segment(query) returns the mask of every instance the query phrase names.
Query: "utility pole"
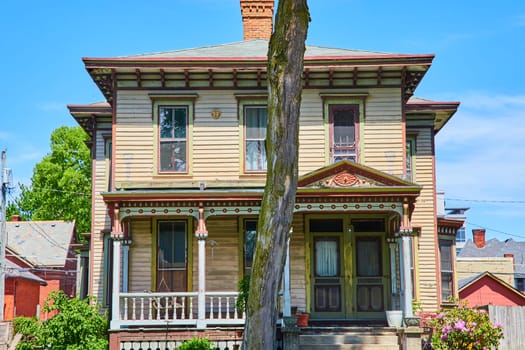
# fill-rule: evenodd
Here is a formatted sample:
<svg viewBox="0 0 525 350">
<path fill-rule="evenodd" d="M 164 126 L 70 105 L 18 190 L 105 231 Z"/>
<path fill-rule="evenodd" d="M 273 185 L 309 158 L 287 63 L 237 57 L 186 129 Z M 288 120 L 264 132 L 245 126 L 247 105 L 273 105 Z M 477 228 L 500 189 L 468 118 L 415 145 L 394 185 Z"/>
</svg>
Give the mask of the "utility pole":
<svg viewBox="0 0 525 350">
<path fill-rule="evenodd" d="M 2 201 L 1 199 L 2 220 L 0 236 L 0 321 L 4 321 L 4 308 L 5 286 L 5 278 L 6 270 L 5 253 L 7 242 L 6 219 L 6 198 L 7 186 L 9 181 L 9 177 L 7 173 L 6 166 L 6 150 L 2 150 L 1 169 L 1 193 Z"/>
</svg>

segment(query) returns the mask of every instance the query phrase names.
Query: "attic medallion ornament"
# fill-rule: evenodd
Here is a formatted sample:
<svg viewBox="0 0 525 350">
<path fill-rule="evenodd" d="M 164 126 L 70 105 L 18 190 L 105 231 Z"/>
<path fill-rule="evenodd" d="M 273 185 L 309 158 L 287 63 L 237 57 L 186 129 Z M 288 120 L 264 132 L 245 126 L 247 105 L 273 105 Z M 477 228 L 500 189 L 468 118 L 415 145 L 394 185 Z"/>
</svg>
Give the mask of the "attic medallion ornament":
<svg viewBox="0 0 525 350">
<path fill-rule="evenodd" d="M 211 117 L 214 119 L 219 119 L 221 116 L 221 112 L 216 107 L 211 113 Z"/>
<path fill-rule="evenodd" d="M 341 187 L 349 187 L 359 182 L 360 180 L 357 176 L 348 172 L 342 172 L 327 181 L 327 184 L 331 185 L 334 184 Z"/>
</svg>

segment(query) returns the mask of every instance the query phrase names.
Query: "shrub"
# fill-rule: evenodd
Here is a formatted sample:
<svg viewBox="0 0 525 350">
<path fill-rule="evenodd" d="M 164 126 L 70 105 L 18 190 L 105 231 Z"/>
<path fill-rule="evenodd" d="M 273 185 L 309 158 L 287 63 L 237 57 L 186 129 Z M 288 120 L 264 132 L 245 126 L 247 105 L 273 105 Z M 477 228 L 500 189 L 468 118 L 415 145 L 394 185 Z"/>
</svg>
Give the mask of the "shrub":
<svg viewBox="0 0 525 350">
<path fill-rule="evenodd" d="M 238 285 L 238 289 L 239 293 L 238 298 L 236 302 L 236 307 L 237 311 L 241 313 L 246 311 L 246 308 L 248 300 L 249 295 L 250 279 L 250 274 L 246 274 L 243 279 L 239 280 Z"/>
<path fill-rule="evenodd" d="M 492 324 L 489 319 L 488 313 L 484 310 L 468 308 L 464 302 L 453 309 L 440 310 L 436 316 L 430 323 L 434 330 L 432 338 L 432 343 L 436 350 L 455 350 L 460 349 L 487 350 L 498 345 L 503 336 L 503 331 L 500 324 Z"/>
<path fill-rule="evenodd" d="M 180 346 L 176 349 L 181 350 L 214 350 L 214 348 L 213 343 L 208 340 L 204 338 L 193 338 L 192 340 L 186 341 Z"/>
<path fill-rule="evenodd" d="M 14 323 L 15 331 L 23 335 L 21 343 L 17 346 L 17 350 L 26 350 L 38 348 L 51 348 L 59 350 L 106 350 L 108 345 L 107 332 L 107 317 L 100 312 L 99 305 L 93 303 L 91 299 L 81 300 L 77 298 L 70 299 L 61 291 L 52 291 L 49 296 L 42 310 L 54 314 L 49 320 L 38 321 L 34 318 L 17 318 Z"/>
</svg>

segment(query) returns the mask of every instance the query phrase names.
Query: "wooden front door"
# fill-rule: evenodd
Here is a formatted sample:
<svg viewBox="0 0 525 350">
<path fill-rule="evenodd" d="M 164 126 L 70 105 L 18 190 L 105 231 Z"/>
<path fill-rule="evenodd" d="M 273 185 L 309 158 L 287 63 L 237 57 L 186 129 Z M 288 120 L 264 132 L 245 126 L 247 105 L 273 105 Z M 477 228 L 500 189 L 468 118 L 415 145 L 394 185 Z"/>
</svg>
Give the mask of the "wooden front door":
<svg viewBox="0 0 525 350">
<path fill-rule="evenodd" d="M 183 220 L 171 220 L 169 221 L 159 221 L 157 228 L 157 249 L 156 292 L 187 292 L 187 221 Z"/>
</svg>

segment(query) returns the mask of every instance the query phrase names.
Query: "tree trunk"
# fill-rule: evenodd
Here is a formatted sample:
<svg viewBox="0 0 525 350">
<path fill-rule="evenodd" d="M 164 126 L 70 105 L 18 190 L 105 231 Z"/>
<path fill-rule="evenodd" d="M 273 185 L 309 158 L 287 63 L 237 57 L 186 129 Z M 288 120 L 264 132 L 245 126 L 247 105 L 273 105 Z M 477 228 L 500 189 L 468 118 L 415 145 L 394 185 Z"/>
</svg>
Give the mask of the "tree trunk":
<svg viewBox="0 0 525 350">
<path fill-rule="evenodd" d="M 266 141 L 267 160 L 268 160 L 266 185 L 260 212 L 257 233 L 257 242 L 250 284 L 244 340 L 244 349 L 256 350 L 263 349 L 274 349 L 277 314 L 277 297 L 285 260 L 286 244 L 292 223 L 298 177 L 298 135 L 305 42 L 310 18 L 306 0 L 280 0 L 278 7 L 275 30 L 270 39 L 267 70 L 268 80 L 268 123 Z"/>
</svg>

